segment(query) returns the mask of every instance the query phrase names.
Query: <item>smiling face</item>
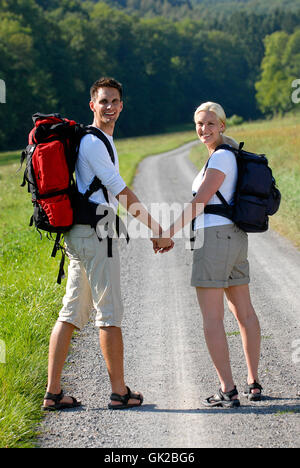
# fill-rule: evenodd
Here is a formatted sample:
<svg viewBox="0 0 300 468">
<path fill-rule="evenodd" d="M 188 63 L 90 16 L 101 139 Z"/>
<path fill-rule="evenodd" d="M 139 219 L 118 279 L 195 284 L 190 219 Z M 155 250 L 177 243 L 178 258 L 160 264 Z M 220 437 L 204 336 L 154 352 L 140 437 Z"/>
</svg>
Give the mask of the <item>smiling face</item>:
<svg viewBox="0 0 300 468">
<path fill-rule="evenodd" d="M 225 130 L 225 125 L 218 117 L 214 112 L 210 111 L 201 111 L 196 114 L 195 119 L 196 131 L 201 142 L 205 144 L 209 149 L 214 150 L 217 146 L 223 142 L 222 138 L 222 134 Z"/>
<path fill-rule="evenodd" d="M 117 120 L 123 108 L 123 102 L 121 99 L 119 91 L 115 88 L 111 87 L 100 87 L 94 97 L 90 102 L 90 108 L 94 114 L 94 120 L 93 125 L 94 125 L 110 135 L 114 134 L 113 133 L 114 127 Z"/>
</svg>

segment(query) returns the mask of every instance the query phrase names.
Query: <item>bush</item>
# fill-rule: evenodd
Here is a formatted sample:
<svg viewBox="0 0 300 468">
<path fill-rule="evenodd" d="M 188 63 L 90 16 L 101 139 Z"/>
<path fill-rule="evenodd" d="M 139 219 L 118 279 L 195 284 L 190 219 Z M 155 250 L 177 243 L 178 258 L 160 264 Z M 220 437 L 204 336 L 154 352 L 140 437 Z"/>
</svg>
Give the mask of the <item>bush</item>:
<svg viewBox="0 0 300 468">
<path fill-rule="evenodd" d="M 235 114 L 233 115 L 227 119 L 227 126 L 236 126 L 240 125 L 244 123 L 244 119 L 242 117 Z"/>
</svg>

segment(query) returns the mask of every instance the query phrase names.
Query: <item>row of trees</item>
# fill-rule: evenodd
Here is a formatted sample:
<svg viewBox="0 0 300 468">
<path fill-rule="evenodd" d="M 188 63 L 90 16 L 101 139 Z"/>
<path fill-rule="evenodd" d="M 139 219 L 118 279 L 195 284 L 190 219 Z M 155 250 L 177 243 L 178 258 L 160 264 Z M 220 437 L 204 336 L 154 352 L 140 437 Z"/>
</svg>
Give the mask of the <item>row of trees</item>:
<svg viewBox="0 0 300 468">
<path fill-rule="evenodd" d="M 277 52 L 269 44 L 270 39 L 266 39 L 266 56 L 264 60 L 264 38 L 278 31 L 287 38 L 284 42 L 287 48 L 291 37 L 290 52 L 285 52 L 288 58 L 297 47 L 299 34 L 295 31 L 300 21 L 300 15 L 281 12 L 268 15 L 244 14 L 236 13 L 225 22 L 211 24 L 202 20 L 186 19 L 176 22 L 161 17 L 146 19 L 128 15 L 119 9 L 112 9 L 106 3 L 74 0 L 55 0 L 48 2 L 41 0 L 0 0 L 0 78 L 6 82 L 6 104 L 0 104 L 0 151 L 26 145 L 26 136 L 31 126 L 31 115 L 37 111 L 47 113 L 57 112 L 84 123 L 90 123 L 91 115 L 88 104 L 90 85 L 101 76 L 113 76 L 123 83 L 125 94 L 125 109 L 121 116 L 118 136 L 129 136 L 159 132 L 172 125 L 190 122 L 195 108 L 201 101 L 214 100 L 223 104 L 228 115 L 237 114 L 246 119 L 259 117 L 262 111 L 273 112 L 272 105 L 263 103 L 264 91 L 258 85 L 258 104 L 256 100 L 255 83 L 260 80 L 260 68 L 263 58 L 265 66 L 268 55 Z M 264 69 L 260 85 L 268 88 L 269 76 Z M 278 62 L 278 67 L 282 70 L 284 62 Z"/>
<path fill-rule="evenodd" d="M 193 19 L 216 20 L 221 21 L 231 16 L 233 11 L 249 14 L 253 13 L 264 14 L 268 14 L 279 8 L 289 13 L 299 10 L 299 0 L 207 0 L 103 0 L 110 6 L 121 9 L 128 14 L 136 14 L 141 17 L 151 18 L 157 16 L 163 16 L 170 19 L 179 20 L 186 18 Z M 46 3 L 48 0 L 40 0 L 40 2 Z M 99 0 L 91 0 L 95 3 Z"/>
</svg>

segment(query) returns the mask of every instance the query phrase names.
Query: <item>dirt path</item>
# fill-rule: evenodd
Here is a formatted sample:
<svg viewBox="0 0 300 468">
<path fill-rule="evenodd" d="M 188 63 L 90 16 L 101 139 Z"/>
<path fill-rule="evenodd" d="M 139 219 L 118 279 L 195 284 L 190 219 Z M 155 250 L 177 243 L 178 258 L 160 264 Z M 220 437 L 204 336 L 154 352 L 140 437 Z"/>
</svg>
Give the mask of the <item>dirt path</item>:
<svg viewBox="0 0 300 468">
<path fill-rule="evenodd" d="M 266 397 L 261 403 L 251 404 L 241 396 L 242 407 L 236 410 L 208 409 L 201 407 L 201 400 L 214 392 L 219 385 L 205 345 L 201 319 L 194 289 L 189 286 L 192 256 L 183 239 L 177 239 L 174 250 L 164 255 L 153 255 L 150 240 L 132 240 L 128 247 L 121 242 L 122 286 L 125 308 L 124 333 L 127 385 L 144 393 L 145 401 L 141 408 L 123 412 L 112 412 L 107 409 L 110 391 L 106 370 L 98 345 L 98 336 L 92 320 L 84 330 L 75 337 L 64 375 L 64 388 L 85 402 L 82 409 L 47 415 L 41 428 L 40 447 L 97 447 L 122 448 L 143 447 L 147 448 L 244 447 L 300 447 L 299 421 L 300 399 L 296 396 L 299 390 L 300 342 L 299 315 L 300 293 L 300 254 L 284 239 L 270 231 L 263 234 L 249 235 L 249 256 L 251 268 L 251 291 L 254 305 L 260 320 L 263 335 L 260 374 Z M 156 202 L 188 202 L 191 198 L 191 182 L 197 171 L 188 159 L 191 143 L 177 150 L 158 156 L 147 158 L 140 166 L 134 184 L 136 192 L 146 205 Z M 247 374 L 237 325 L 227 309 L 225 320 L 235 381 L 242 394 Z"/>
</svg>

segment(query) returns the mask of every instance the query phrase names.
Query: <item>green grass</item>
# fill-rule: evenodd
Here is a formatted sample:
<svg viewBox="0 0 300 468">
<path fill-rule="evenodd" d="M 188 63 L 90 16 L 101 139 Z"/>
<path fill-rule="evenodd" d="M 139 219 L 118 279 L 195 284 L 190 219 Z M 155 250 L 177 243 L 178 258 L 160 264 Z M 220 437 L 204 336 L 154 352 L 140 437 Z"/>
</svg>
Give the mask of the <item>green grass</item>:
<svg viewBox="0 0 300 468">
<path fill-rule="evenodd" d="M 187 131 L 185 132 L 173 133 L 153 136 L 124 139 L 118 140 L 116 144 L 119 156 L 120 156 L 120 173 L 130 187 L 131 186 L 136 170 L 137 166 L 141 160 L 147 156 L 168 151 L 196 139 L 195 131 Z"/>
<path fill-rule="evenodd" d="M 4 165 L 15 163 L 15 162 L 20 160 L 20 157 L 21 151 L 12 151 L 10 152 L 4 152 L 0 153 L 0 166 L 6 166 Z"/>
<path fill-rule="evenodd" d="M 0 338 L 6 344 L 6 363 L 0 363 L 0 447 L 27 447 L 32 445 L 32 439 L 36 431 L 35 426 L 40 418 L 40 407 L 46 381 L 47 363 L 47 349 L 50 330 L 55 320 L 63 291 L 55 282 L 57 263 L 49 258 L 50 252 L 50 241 L 41 242 L 37 233 L 28 226 L 32 209 L 29 194 L 19 187 L 22 176 L 16 173 L 17 164 L 1 166 L 0 191 Z"/>
<path fill-rule="evenodd" d="M 270 227 L 291 240 L 295 247 L 300 248 L 300 155 L 299 151 L 300 145 L 300 115 L 296 114 L 267 121 L 249 123 L 236 127 L 230 127 L 226 133 L 234 138 L 238 141 L 244 141 L 246 150 L 253 152 L 265 153 L 268 159 L 278 186 L 282 195 L 282 199 L 280 209 L 274 216 L 270 217 Z M 204 144 L 193 148 L 191 155 L 191 159 L 198 168 L 202 167 L 207 158 L 207 152 Z"/>
</svg>

